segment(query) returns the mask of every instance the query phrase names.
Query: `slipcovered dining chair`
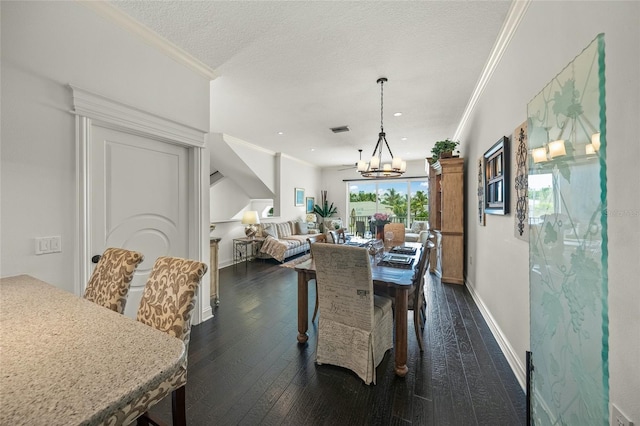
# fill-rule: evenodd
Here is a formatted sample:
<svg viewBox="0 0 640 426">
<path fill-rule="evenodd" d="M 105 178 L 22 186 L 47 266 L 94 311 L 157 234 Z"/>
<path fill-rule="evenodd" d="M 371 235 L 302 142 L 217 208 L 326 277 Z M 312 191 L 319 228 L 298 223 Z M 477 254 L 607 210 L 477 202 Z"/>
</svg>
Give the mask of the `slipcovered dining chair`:
<svg viewBox="0 0 640 426">
<path fill-rule="evenodd" d="M 121 314 L 124 312 L 131 281 L 138 265 L 143 261 L 144 257 L 141 253 L 119 248 L 107 248 L 101 256 L 90 278 L 84 293 L 84 298 L 99 305 L 107 308 Z"/>
<path fill-rule="evenodd" d="M 322 313 L 319 318 L 316 354 L 316 363 L 336 365 L 352 370 L 367 384 L 376 383 L 376 368 L 383 358 L 388 349 L 393 348 L 393 316 L 391 299 L 384 296 L 374 295 L 371 268 L 368 252 L 366 248 L 343 245 L 325 244 L 315 244 L 310 248 L 315 261 L 319 303 Z"/>
<path fill-rule="evenodd" d="M 202 262 L 174 257 L 159 257 L 154 265 L 144 290 L 137 314 L 137 320 L 183 341 L 185 346 L 185 358 L 178 372 L 138 399 L 130 402 L 123 410 L 114 414 L 107 424 L 128 424 L 136 419 L 138 425 L 161 424 L 148 413 L 148 409 L 171 393 L 172 397 L 172 420 L 174 426 L 186 425 L 185 387 L 187 379 L 187 357 L 190 337 L 192 312 L 195 306 L 197 289 L 203 276 L 207 270 L 207 265 Z"/>
<path fill-rule="evenodd" d="M 403 245 L 405 241 L 405 229 L 404 224 L 400 223 L 389 223 L 384 225 L 384 233 L 386 237 L 387 232 L 393 232 L 393 238 L 391 242 L 391 246 Z"/>
</svg>

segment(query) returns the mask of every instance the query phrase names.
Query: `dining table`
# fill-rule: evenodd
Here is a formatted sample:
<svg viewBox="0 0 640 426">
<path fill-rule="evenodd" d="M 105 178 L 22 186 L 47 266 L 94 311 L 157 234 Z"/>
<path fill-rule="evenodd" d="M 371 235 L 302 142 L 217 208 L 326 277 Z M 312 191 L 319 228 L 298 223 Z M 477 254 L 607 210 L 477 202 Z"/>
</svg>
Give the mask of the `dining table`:
<svg viewBox="0 0 640 426">
<path fill-rule="evenodd" d="M 408 297 L 415 285 L 414 280 L 415 268 L 418 263 L 422 245 L 420 243 L 406 242 L 402 245 L 408 249 L 416 248 L 413 256 L 413 261 L 410 268 L 389 266 L 388 263 L 375 261 L 371 266 L 372 277 L 375 291 L 393 288 L 395 295 L 395 316 L 394 320 L 395 334 L 394 348 L 395 354 L 395 374 L 403 378 L 408 373 L 407 360 L 408 318 Z M 298 332 L 297 339 L 299 343 L 305 343 L 308 339 L 308 283 L 316 277 L 315 261 L 311 258 L 297 265 L 296 264 L 298 291 L 297 309 L 298 313 Z M 387 252 L 392 247 L 386 247 Z"/>
<path fill-rule="evenodd" d="M 185 346 L 181 340 L 28 275 L 0 278 L 0 425 L 100 425 L 109 420 L 129 403 L 155 388 L 177 372 L 186 355 Z"/>
</svg>

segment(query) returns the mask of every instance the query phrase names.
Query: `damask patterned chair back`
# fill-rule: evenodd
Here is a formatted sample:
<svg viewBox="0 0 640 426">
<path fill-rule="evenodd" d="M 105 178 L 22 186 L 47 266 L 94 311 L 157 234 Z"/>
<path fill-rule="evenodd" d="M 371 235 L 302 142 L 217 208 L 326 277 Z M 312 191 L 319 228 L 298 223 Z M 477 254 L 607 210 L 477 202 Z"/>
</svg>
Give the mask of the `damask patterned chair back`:
<svg viewBox="0 0 640 426">
<path fill-rule="evenodd" d="M 121 314 L 124 312 L 131 281 L 138 265 L 143 261 L 144 257 L 141 253 L 119 248 L 107 248 L 100 258 L 91 276 L 84 293 L 84 298 Z"/>
<path fill-rule="evenodd" d="M 393 239 L 391 245 L 395 246 L 404 244 L 405 240 L 405 228 L 404 224 L 400 223 L 389 223 L 384 225 L 384 233 L 391 232 L 393 233 Z"/>
<path fill-rule="evenodd" d="M 187 355 L 190 338 L 192 313 L 196 302 L 196 292 L 202 278 L 207 270 L 207 265 L 202 262 L 174 257 L 159 257 L 155 263 L 144 290 L 137 314 L 137 320 L 177 338 L 183 340 Z M 172 393 L 172 418 L 174 426 L 186 424 L 186 394 L 185 387 L 187 379 L 187 356 L 185 355 L 184 362 L 179 371 L 152 391 L 147 393 L 136 401 L 132 401 L 119 415 L 118 423 L 124 418 L 123 424 L 127 424 L 140 416 L 144 421 L 138 420 L 138 424 L 147 424 L 152 416 L 148 413 L 149 408 Z"/>
<path fill-rule="evenodd" d="M 207 265 L 202 262 L 174 257 L 159 257 L 156 261 L 144 289 L 137 314 L 137 320 L 150 326 L 182 340 L 187 348 L 189 344 L 192 312 L 195 306 L 197 289 L 203 276 L 207 270 Z"/>
</svg>

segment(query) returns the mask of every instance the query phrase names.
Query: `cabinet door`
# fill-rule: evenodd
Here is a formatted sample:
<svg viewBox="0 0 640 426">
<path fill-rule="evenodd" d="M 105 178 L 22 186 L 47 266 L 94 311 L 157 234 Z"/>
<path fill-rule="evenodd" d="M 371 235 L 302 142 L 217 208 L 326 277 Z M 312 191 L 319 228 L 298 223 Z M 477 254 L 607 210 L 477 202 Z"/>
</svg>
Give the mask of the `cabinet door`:
<svg viewBox="0 0 640 426">
<path fill-rule="evenodd" d="M 464 226 L 464 207 L 463 190 L 464 178 L 462 173 L 458 173 L 444 174 L 443 172 L 441 185 L 442 189 L 441 198 L 442 213 L 441 218 L 441 228 L 442 232 L 463 232 Z"/>
<path fill-rule="evenodd" d="M 461 234 L 449 234 L 443 233 L 442 238 L 441 268 L 442 272 L 441 280 L 443 282 L 455 284 L 464 284 L 464 277 L 463 273 L 464 269 L 464 236 Z"/>
</svg>

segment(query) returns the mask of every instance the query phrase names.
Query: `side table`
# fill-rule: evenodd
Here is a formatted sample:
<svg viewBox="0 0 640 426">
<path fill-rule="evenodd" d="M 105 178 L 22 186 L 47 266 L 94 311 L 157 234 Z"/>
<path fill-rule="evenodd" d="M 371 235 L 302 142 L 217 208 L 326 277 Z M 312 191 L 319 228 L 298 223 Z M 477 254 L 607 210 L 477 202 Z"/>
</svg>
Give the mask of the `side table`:
<svg viewBox="0 0 640 426">
<path fill-rule="evenodd" d="M 218 265 L 219 245 L 221 238 L 214 237 L 210 237 L 210 299 L 218 306 L 220 302 L 219 291 L 219 269 Z"/>
<path fill-rule="evenodd" d="M 264 237 L 258 237 L 252 238 L 245 237 L 233 239 L 234 268 L 238 263 L 245 261 L 245 270 L 247 267 L 248 261 L 254 259 L 259 251 L 261 246 L 264 241 Z"/>
</svg>

